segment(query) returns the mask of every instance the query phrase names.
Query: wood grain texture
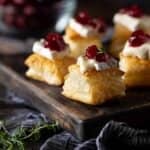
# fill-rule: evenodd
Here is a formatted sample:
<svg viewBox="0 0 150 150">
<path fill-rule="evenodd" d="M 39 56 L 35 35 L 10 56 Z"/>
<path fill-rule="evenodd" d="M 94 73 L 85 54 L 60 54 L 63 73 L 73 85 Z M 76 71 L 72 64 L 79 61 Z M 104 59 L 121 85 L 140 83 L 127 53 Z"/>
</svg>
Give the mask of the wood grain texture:
<svg viewBox="0 0 150 150">
<path fill-rule="evenodd" d="M 51 86 L 45 84 L 40 82 L 27 79 L 14 71 L 8 67 L 0 63 L 0 83 L 4 85 L 9 89 L 17 93 L 18 95 L 27 100 L 36 108 L 47 115 L 50 118 L 59 122 L 62 127 L 73 133 L 77 137 L 81 140 L 87 139 L 97 135 L 100 129 L 105 122 L 111 119 L 117 120 L 132 120 L 131 122 L 133 122 L 135 118 L 133 117 L 138 114 L 138 110 L 142 110 L 144 108 L 150 108 L 150 89 L 148 88 L 134 89 L 130 89 L 125 97 L 120 98 L 108 103 L 98 106 L 91 106 L 72 101 L 64 97 L 61 93 L 61 87 Z M 132 116 L 130 112 L 134 112 L 135 115 Z M 128 113 L 128 118 L 127 116 Z"/>
</svg>

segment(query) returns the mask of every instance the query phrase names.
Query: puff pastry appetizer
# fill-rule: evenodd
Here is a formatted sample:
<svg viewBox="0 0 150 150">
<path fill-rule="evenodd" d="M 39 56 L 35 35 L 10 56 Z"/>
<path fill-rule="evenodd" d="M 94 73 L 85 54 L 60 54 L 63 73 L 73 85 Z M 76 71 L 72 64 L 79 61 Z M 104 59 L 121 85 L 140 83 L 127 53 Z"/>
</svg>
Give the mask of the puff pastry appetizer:
<svg viewBox="0 0 150 150">
<path fill-rule="evenodd" d="M 45 37 L 47 38 L 42 39 L 39 41 L 35 42 L 33 46 L 33 50 L 34 54 L 32 54 L 26 59 L 25 63 L 29 68 L 27 72 L 26 71 L 26 76 L 30 77 L 30 78 L 46 82 L 46 83 L 54 85 L 59 85 L 63 84 L 64 80 L 64 76 L 68 73 L 68 66 L 76 62 L 75 61 L 73 58 L 72 58 L 68 56 L 70 51 L 68 45 L 66 44 L 65 43 L 63 39 L 59 34 L 54 33 L 50 33 Z"/>
<path fill-rule="evenodd" d="M 120 55 L 120 59 L 119 66 L 121 70 L 125 72 L 125 73 L 123 76 L 124 83 L 129 87 L 144 86 L 150 86 L 150 35 L 149 35 L 145 33 L 141 30 L 138 30 L 134 32 L 133 33 L 129 39 L 126 43 L 124 48 L 121 54 Z"/>
<path fill-rule="evenodd" d="M 75 57 L 76 58 L 84 53 L 86 48 L 90 45 L 95 45 L 100 48 L 102 44 L 101 43 L 101 36 L 105 33 L 106 29 L 106 25 L 105 21 L 101 18 L 91 18 L 88 13 L 84 12 L 80 12 L 76 17 L 71 19 L 65 33 L 64 38 L 65 42 L 68 43 L 71 49 L 71 56 Z"/>
<path fill-rule="evenodd" d="M 67 97 L 76 101 L 78 101 L 87 104 L 94 105 L 98 105 L 103 103 L 115 97 L 121 96 L 125 94 L 125 87 L 122 81 L 121 75 L 122 77 L 123 73 L 123 72 L 118 69 L 117 66 L 117 61 L 109 55 L 105 53 L 99 51 L 96 46 L 91 46 L 87 48 L 86 53 L 84 56 L 80 56 L 77 61 L 77 64 L 71 65 L 69 68 L 69 74 L 66 76 L 63 88 L 63 90 L 62 94 Z"/>
<path fill-rule="evenodd" d="M 118 13 L 115 14 L 113 20 L 115 24 L 114 30 L 114 34 L 112 40 L 111 46 L 110 47 L 110 51 L 113 56 L 119 58 L 119 54 L 122 50 L 126 42 L 134 31 L 138 29 L 141 29 L 147 33 L 150 33 L 150 16 L 147 15 L 143 13 L 143 12 L 138 6 L 134 5 L 129 7 L 120 9 Z"/>
</svg>

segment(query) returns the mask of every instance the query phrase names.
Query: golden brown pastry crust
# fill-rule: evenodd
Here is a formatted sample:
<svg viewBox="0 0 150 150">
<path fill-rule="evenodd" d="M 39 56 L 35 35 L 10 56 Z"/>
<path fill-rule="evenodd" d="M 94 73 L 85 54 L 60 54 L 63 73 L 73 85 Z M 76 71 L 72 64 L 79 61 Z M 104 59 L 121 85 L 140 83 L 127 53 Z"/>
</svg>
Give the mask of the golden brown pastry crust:
<svg viewBox="0 0 150 150">
<path fill-rule="evenodd" d="M 110 52 L 114 57 L 119 58 L 119 55 L 123 48 L 127 40 L 128 40 L 132 33 L 132 31 L 131 31 L 126 27 L 122 25 L 117 23 L 114 28 L 114 34 L 112 38 L 112 41 L 110 47 Z"/>
<path fill-rule="evenodd" d="M 125 73 L 123 76 L 123 79 L 125 84 L 130 87 L 143 86 L 150 86 L 150 60 L 144 60 L 143 58 L 143 60 L 136 57 L 128 56 L 124 56 L 121 52 L 120 57 L 120 68 L 124 68 L 123 69 Z"/>
<path fill-rule="evenodd" d="M 88 46 L 95 45 L 99 48 L 101 48 L 102 45 L 100 41 L 100 37 L 98 36 L 86 37 L 88 38 L 82 37 L 71 28 L 69 26 L 68 28 L 67 26 L 66 31 L 64 38 L 65 42 L 69 44 L 71 51 L 71 56 L 75 58 L 76 58 L 81 55 L 84 54 L 85 50 Z"/>
<path fill-rule="evenodd" d="M 117 58 L 119 58 L 120 53 L 122 50 L 127 40 L 128 40 L 132 33 L 133 32 L 126 27 L 125 26 L 118 23 L 116 23 L 114 29 L 114 35 L 113 33 L 112 41 L 110 47 L 110 52 L 112 55 L 113 56 Z M 144 32 L 150 34 L 150 29 L 142 29 Z"/>
<path fill-rule="evenodd" d="M 125 93 L 125 87 L 122 81 L 121 77 L 123 73 L 116 68 L 104 70 L 105 71 L 100 71 L 92 70 L 88 71 L 83 74 L 80 71 L 79 66 L 75 64 L 76 65 L 71 65 L 69 68 L 69 73 L 66 77 L 65 84 L 64 82 L 63 90 L 62 94 L 67 97 L 76 101 L 92 105 L 98 105 L 115 97 L 124 95 Z"/>
<path fill-rule="evenodd" d="M 32 54 L 26 59 L 25 63 L 29 68 L 30 69 L 26 72 L 26 76 L 30 77 L 30 78 L 42 81 L 44 81 L 49 84 L 58 85 L 59 85 L 63 84 L 64 80 L 64 76 L 68 73 L 68 66 L 74 63 L 75 63 L 75 61 L 74 59 L 67 56 L 62 58 L 51 60 L 48 59 L 40 55 L 36 54 Z"/>
</svg>

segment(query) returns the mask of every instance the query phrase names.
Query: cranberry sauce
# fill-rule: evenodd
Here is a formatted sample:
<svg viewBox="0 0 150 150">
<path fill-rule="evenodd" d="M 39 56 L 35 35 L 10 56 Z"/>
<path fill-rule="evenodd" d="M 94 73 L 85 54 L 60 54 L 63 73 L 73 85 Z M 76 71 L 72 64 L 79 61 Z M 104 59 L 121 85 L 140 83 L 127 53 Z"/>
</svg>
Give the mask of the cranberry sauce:
<svg viewBox="0 0 150 150">
<path fill-rule="evenodd" d="M 133 17 L 138 18 L 139 18 L 143 16 L 143 12 L 140 7 L 136 5 L 132 5 L 132 6 L 120 9 L 120 13 L 127 14 Z"/>
<path fill-rule="evenodd" d="M 44 46 L 46 48 L 48 48 L 53 51 L 61 51 L 65 49 L 66 45 L 61 35 L 60 35 L 56 33 L 50 33 L 45 37 Z"/>
<path fill-rule="evenodd" d="M 107 26 L 103 18 L 99 17 L 100 18 L 92 18 L 87 12 L 83 12 L 83 11 L 79 13 L 77 13 L 79 14 L 75 17 L 76 21 L 83 25 L 87 25 L 93 27 L 91 28 L 95 28 L 99 33 L 105 32 Z"/>
<path fill-rule="evenodd" d="M 86 49 L 85 57 L 87 57 L 89 59 L 94 59 L 99 62 L 106 62 L 111 56 L 106 53 L 102 52 L 94 45 L 90 46 Z"/>
<path fill-rule="evenodd" d="M 150 40 L 150 35 L 149 35 L 145 33 L 141 30 L 135 30 L 137 31 L 133 32 L 131 36 L 128 41 L 129 41 L 130 46 L 135 47 L 141 46 L 141 45 Z"/>
</svg>

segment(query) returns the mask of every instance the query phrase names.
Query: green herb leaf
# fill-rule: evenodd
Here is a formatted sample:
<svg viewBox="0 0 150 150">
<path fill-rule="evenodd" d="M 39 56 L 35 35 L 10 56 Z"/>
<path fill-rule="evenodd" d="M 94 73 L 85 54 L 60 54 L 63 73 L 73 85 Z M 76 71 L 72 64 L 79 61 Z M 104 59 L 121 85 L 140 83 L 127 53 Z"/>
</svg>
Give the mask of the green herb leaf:
<svg viewBox="0 0 150 150">
<path fill-rule="evenodd" d="M 41 131 L 44 130 L 51 132 L 53 131 L 54 133 L 57 132 L 58 127 L 58 123 L 50 123 L 52 124 L 44 123 L 38 124 L 38 125 L 30 129 L 29 128 L 21 127 L 16 128 L 16 129 L 12 135 L 10 134 L 9 133 L 5 127 L 4 122 L 2 121 L 0 121 L 0 149 L 7 150 L 25 150 L 25 142 L 32 140 L 37 141 L 40 139 L 41 135 Z"/>
<path fill-rule="evenodd" d="M 106 51 L 107 50 L 103 47 L 101 48 L 100 48 L 98 53 L 105 53 Z"/>
</svg>

